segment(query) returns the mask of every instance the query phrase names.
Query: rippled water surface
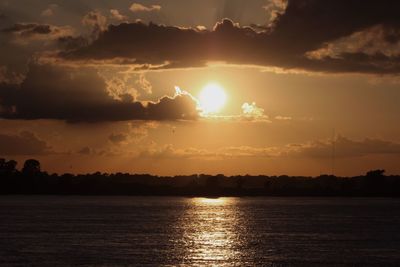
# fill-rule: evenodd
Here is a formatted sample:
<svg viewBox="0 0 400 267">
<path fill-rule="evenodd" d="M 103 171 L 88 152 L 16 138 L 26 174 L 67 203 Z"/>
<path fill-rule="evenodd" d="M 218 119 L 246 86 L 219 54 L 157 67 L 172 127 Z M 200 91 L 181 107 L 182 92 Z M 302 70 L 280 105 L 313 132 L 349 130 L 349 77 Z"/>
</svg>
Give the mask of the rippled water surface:
<svg viewBox="0 0 400 267">
<path fill-rule="evenodd" d="M 400 200 L 388 199 L 314 198 L 222 198 L 218 199 L 147 197 L 6 196 L 0 198 L 0 266 L 7 266 L 165 266 L 187 265 L 210 266 L 400 266 Z"/>
</svg>

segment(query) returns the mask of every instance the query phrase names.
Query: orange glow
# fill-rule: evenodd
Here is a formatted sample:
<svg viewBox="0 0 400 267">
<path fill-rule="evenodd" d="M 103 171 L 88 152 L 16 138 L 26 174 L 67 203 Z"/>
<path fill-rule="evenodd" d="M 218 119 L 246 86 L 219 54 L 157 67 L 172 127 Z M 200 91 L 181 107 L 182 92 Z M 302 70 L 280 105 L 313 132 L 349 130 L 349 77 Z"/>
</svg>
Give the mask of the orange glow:
<svg viewBox="0 0 400 267">
<path fill-rule="evenodd" d="M 226 198 L 194 198 L 194 202 L 199 204 L 216 205 L 220 205 L 227 204 L 225 203 L 229 200 Z"/>
<path fill-rule="evenodd" d="M 210 83 L 204 87 L 200 93 L 199 97 L 199 101 L 200 107 L 204 114 L 205 115 L 218 113 L 224 106 L 226 102 L 227 98 L 226 94 L 224 90 L 219 84 L 215 83 Z"/>
</svg>

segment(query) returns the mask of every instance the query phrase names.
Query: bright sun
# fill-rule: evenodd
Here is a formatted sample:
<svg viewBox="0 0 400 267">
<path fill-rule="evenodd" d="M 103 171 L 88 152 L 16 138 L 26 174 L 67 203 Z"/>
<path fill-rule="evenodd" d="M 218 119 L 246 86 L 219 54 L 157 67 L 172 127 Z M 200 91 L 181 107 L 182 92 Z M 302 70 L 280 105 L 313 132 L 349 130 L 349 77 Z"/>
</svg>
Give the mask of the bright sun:
<svg viewBox="0 0 400 267">
<path fill-rule="evenodd" d="M 205 114 L 210 114 L 219 112 L 225 104 L 227 98 L 225 93 L 222 87 L 218 84 L 214 83 L 210 83 L 204 87 L 200 93 L 199 97 L 200 107 Z"/>
</svg>

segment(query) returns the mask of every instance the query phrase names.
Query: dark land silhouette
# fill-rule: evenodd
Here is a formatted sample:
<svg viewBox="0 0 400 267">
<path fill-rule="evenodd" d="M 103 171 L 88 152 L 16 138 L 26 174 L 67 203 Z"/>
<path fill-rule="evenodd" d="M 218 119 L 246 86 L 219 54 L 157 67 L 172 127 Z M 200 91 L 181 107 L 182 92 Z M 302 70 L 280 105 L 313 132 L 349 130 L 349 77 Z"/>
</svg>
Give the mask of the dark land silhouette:
<svg viewBox="0 0 400 267">
<path fill-rule="evenodd" d="M 339 196 L 362 197 L 400 197 L 400 175 L 385 176 L 384 170 L 372 170 L 363 175 L 351 177 L 338 177 L 331 175 L 321 175 L 317 177 L 291 176 L 269 176 L 263 175 L 253 176 L 249 175 L 241 176 L 234 176 L 197 174 L 193 175 L 168 177 L 143 174 L 115 173 L 111 174 L 98 172 L 90 174 L 49 174 L 41 169 L 40 162 L 34 159 L 26 160 L 22 168 L 18 170 L 16 161 L 0 159 L 0 194 L 39 194 L 72 195 L 129 195 L 152 196 L 203 196 L 208 197 L 231 196 Z"/>
</svg>

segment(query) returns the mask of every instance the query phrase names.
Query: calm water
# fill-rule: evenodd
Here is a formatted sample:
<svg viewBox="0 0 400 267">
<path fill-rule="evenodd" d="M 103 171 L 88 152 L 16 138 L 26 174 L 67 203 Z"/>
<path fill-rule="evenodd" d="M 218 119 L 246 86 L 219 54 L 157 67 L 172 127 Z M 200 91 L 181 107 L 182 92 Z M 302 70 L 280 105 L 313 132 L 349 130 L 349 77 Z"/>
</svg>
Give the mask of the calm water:
<svg viewBox="0 0 400 267">
<path fill-rule="evenodd" d="M 19 196 L 0 197 L 0 266 L 69 266 L 73 265 L 94 266 L 161 266 L 165 265 L 263 266 L 400 266 L 400 200 L 388 199 L 310 198 L 227 198 L 213 199 L 191 198 L 93 197 Z"/>
</svg>

